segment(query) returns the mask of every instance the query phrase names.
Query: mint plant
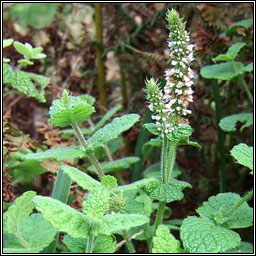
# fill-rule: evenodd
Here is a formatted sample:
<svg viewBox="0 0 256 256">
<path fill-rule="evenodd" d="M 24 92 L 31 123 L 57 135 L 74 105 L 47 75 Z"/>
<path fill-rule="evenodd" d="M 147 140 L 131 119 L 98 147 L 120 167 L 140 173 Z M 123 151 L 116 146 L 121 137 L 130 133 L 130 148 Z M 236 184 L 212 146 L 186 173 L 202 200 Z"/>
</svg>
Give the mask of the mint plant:
<svg viewBox="0 0 256 256">
<path fill-rule="evenodd" d="M 161 162 L 150 166 L 144 173 L 144 178 L 130 184 L 122 184 L 119 171 L 127 168 L 140 159 L 133 157 L 122 158 L 114 161 L 110 153 L 109 143 L 119 137 L 122 132 L 126 131 L 139 121 L 140 115 L 133 113 L 114 118 L 110 123 L 105 124 L 121 107 L 117 106 L 111 110 L 94 126 L 90 118 L 95 111 L 93 106 L 94 100 L 89 95 L 71 96 L 65 89 L 60 98 L 53 101 L 49 112 L 50 116 L 49 121 L 53 126 L 62 128 L 71 126 L 72 130 L 61 130 L 62 134 L 75 134 L 80 144 L 77 146 L 52 148 L 45 151 L 26 154 L 21 157 L 25 160 L 34 160 L 38 161 L 51 158 L 60 161 L 68 159 L 76 159 L 87 158 L 91 164 L 84 169 L 90 173 L 97 174 L 98 179 L 91 176 L 82 168 L 63 164 L 59 167 L 52 197 L 38 195 L 33 191 L 24 192 L 4 214 L 5 253 L 56 253 L 56 249 L 60 232 L 64 232 L 64 237 L 62 241 L 66 247 L 64 252 L 81 253 L 114 253 L 124 242 L 117 243 L 116 235 L 122 235 L 130 254 L 137 251 L 130 239 L 146 240 L 149 253 L 222 253 L 245 245 L 241 240 L 240 235 L 234 229 L 252 227 L 253 211 L 246 202 L 252 197 L 253 191 L 249 192 L 243 197 L 235 193 L 220 193 L 211 197 L 195 210 L 199 216 L 190 216 L 182 220 L 167 220 L 171 214 L 171 209 L 166 205 L 172 202 L 182 200 L 184 196 L 183 189 L 193 187 L 187 182 L 176 179 L 181 172 L 175 163 L 177 148 L 181 145 L 188 145 L 200 148 L 200 144 L 189 140 L 193 130 L 187 117 L 192 112 L 188 108 L 190 102 L 193 102 L 192 89 L 194 73 L 190 66 L 194 58 L 193 51 L 194 45 L 190 44 L 189 34 L 185 29 L 185 24 L 175 10 L 168 11 L 166 16 L 169 32 L 168 44 L 170 49 L 171 67 L 165 73 L 166 82 L 163 88 L 154 78 L 147 79 L 145 93 L 154 122 L 144 124 L 145 128 L 155 137 L 145 144 L 142 152 L 148 158 L 153 147 L 161 148 Z M 76 183 L 86 192 L 83 197 L 82 210 L 78 211 L 67 204 L 70 187 L 72 181 Z M 109 161 L 100 162 L 95 155 L 100 148 L 104 151 Z M 80 123 L 87 121 L 92 125 L 89 129 L 81 129 Z M 170 233 L 171 228 L 180 231 L 180 240 Z M 157 209 L 156 219 L 151 221 L 151 214 Z M 246 159 L 239 159 L 242 164 Z M 32 213 L 34 208 L 39 213 Z"/>
<path fill-rule="evenodd" d="M 23 59 L 18 60 L 19 66 L 13 67 L 8 63 L 12 61 L 8 58 L 3 58 L 3 84 L 10 84 L 13 88 L 26 95 L 34 98 L 41 102 L 46 102 L 44 93 L 44 89 L 48 86 L 49 82 L 48 78 L 44 76 L 28 72 L 22 71 L 21 69 L 27 66 L 34 64 L 33 60 L 46 58 L 46 54 L 42 53 L 43 49 L 42 47 L 38 47 L 34 48 L 28 43 L 23 44 L 12 39 L 4 39 L 3 42 L 3 48 L 9 47 L 9 46 L 13 45 L 16 51 L 22 55 L 23 55 Z M 37 84 L 40 88 L 40 90 L 37 89 Z"/>
</svg>

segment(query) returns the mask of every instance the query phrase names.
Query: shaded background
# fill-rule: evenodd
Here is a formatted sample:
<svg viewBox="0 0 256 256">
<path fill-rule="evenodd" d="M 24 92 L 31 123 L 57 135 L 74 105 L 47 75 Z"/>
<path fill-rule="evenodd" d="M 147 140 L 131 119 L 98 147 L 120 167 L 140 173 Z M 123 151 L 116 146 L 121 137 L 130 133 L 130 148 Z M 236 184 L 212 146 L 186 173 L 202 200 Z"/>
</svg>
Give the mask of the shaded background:
<svg viewBox="0 0 256 256">
<path fill-rule="evenodd" d="M 225 53 L 228 47 L 234 43 L 242 41 L 248 43 L 239 54 L 238 59 L 245 64 L 253 63 L 253 40 L 252 27 L 247 30 L 238 29 L 235 35 L 227 37 L 224 32 L 234 23 L 253 17 L 253 3 L 179 3 L 101 3 L 102 15 L 102 42 L 96 31 L 95 4 L 83 3 L 29 3 L 3 4 L 3 39 L 11 38 L 22 43 L 29 42 L 33 47 L 42 46 L 47 58 L 42 61 L 35 61 L 35 65 L 25 68 L 26 71 L 44 75 L 50 78 L 50 84 L 46 89 L 47 102 L 43 104 L 21 94 L 8 85 L 3 88 L 4 139 L 8 152 L 4 157 L 4 162 L 13 161 L 12 154 L 24 149 L 50 148 L 65 145 L 73 145 L 77 143 L 75 138 L 67 139 L 57 134 L 58 130 L 48 123 L 48 110 L 53 100 L 60 96 L 64 88 L 69 90 L 73 95 L 90 94 L 96 98 L 96 113 L 92 119 L 96 123 L 105 112 L 118 104 L 123 104 L 123 109 L 115 116 L 120 116 L 127 113 L 139 113 L 142 118 L 133 128 L 123 134 L 119 149 L 113 156 L 114 160 L 126 156 L 141 156 L 142 145 L 152 137 L 144 131 L 140 133 L 147 109 L 147 104 L 143 90 L 145 86 L 144 79 L 152 77 L 160 81 L 163 77 L 165 69 L 169 68 L 169 52 L 167 42 L 169 32 L 165 18 L 167 8 L 175 8 L 187 22 L 186 30 L 190 32 L 191 40 L 196 45 L 195 60 L 191 66 L 196 75 L 194 86 L 194 101 L 191 105 L 192 115 L 188 118 L 194 131 L 190 139 L 201 144 L 201 150 L 188 146 L 179 146 L 177 154 L 177 163 L 182 173 L 179 179 L 189 182 L 194 187 L 185 191 L 185 196 L 182 201 L 169 204 L 172 211 L 172 218 L 182 219 L 195 213 L 195 209 L 211 196 L 220 192 L 220 161 L 218 153 L 218 142 L 214 100 L 211 82 L 200 77 L 200 68 L 213 64 L 211 59 L 221 53 Z M 241 142 L 253 146 L 253 127 L 249 127 L 240 132 L 225 133 L 226 173 L 227 177 L 226 192 L 235 192 L 242 195 L 253 187 L 253 180 L 246 167 L 237 164 L 228 152 L 237 144 Z M 47 171 L 41 174 L 35 173 L 32 180 L 20 182 L 17 172 L 4 167 L 4 195 L 5 207 L 24 191 L 32 189 L 43 195 L 51 194 L 52 182 L 58 165 L 54 162 L 49 161 L 42 164 Z M 223 117 L 243 112 L 252 112 L 252 108 L 243 87 L 239 81 L 226 81 L 219 86 Z M 147 160 L 142 161 L 133 168 L 122 173 L 124 180 L 128 183 L 142 177 L 141 173 L 151 164 L 159 160 L 159 148 L 155 148 Z M 3 50 L 4 57 L 12 59 L 11 65 L 16 66 L 21 56 L 12 46 Z M 80 191 L 74 186 L 70 201 L 73 207 L 79 209 L 81 205 Z M 244 241 L 253 242 L 252 228 L 238 230 Z M 253 75 L 247 72 L 245 79 L 251 91 L 253 91 Z M 100 56 L 105 69 L 97 69 L 97 60 Z M 87 164 L 81 160 L 68 163 L 82 166 Z M 101 82 L 102 88 L 97 87 Z M 249 201 L 251 207 L 254 203 Z M 241 127 L 241 122 L 236 128 Z"/>
</svg>

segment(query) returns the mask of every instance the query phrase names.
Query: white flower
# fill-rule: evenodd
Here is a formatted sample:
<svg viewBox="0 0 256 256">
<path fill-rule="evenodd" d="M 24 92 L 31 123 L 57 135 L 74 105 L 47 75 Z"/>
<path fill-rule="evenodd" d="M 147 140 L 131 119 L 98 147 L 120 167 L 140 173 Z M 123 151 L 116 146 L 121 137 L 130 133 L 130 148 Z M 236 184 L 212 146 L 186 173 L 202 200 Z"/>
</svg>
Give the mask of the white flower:
<svg viewBox="0 0 256 256">
<path fill-rule="evenodd" d="M 193 44 L 188 45 L 187 47 L 189 51 L 193 51 L 193 47 L 196 45 Z"/>
</svg>

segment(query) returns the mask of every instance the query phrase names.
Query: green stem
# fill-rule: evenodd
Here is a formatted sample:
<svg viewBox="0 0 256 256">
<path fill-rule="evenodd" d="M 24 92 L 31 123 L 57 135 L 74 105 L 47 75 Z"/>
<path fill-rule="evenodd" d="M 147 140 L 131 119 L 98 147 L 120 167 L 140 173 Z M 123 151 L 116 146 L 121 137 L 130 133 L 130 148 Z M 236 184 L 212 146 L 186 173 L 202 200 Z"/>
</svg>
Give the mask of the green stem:
<svg viewBox="0 0 256 256">
<path fill-rule="evenodd" d="M 168 140 L 165 134 L 162 141 L 162 145 L 161 160 L 161 178 L 163 183 L 166 184 L 167 184 L 167 164 L 168 148 Z"/>
<path fill-rule="evenodd" d="M 176 142 L 169 142 L 169 150 L 167 166 L 167 173 L 166 175 L 167 179 L 166 184 L 168 184 L 172 174 L 173 168 L 175 162 L 176 154 L 176 149 L 177 145 Z"/>
<path fill-rule="evenodd" d="M 88 148 L 88 145 L 79 127 L 77 123 L 73 123 L 72 126 L 78 139 L 83 147 L 86 149 Z M 95 167 L 97 171 L 100 178 L 101 179 L 104 175 L 104 174 L 93 152 L 89 152 L 91 153 L 88 153 L 89 158 L 91 162 Z"/>
<path fill-rule="evenodd" d="M 116 171 L 118 172 L 114 172 L 114 175 L 117 179 L 120 185 L 125 185 L 125 182 L 121 175 L 120 171 Z M 107 144 L 105 144 L 104 149 L 108 159 L 110 160 L 108 161 L 113 161 L 113 159 L 111 153 Z M 95 126 L 93 122 L 89 119 L 88 120 L 88 121 L 91 127 L 95 128 Z"/>
<path fill-rule="evenodd" d="M 156 231 L 158 227 L 162 222 L 164 213 L 165 206 L 165 202 L 159 202 L 158 210 L 157 215 L 155 222 L 153 234 L 150 245 L 150 253 L 152 250 L 153 242 L 153 238 L 155 235 Z"/>
<path fill-rule="evenodd" d="M 241 82 L 251 102 L 253 105 L 253 99 L 252 95 L 249 90 L 247 85 L 244 79 L 244 76 L 240 76 L 239 79 Z M 231 61 L 233 68 L 233 69 L 236 74 L 237 70 L 237 69 L 233 60 Z"/>
<path fill-rule="evenodd" d="M 248 87 L 244 79 L 244 77 L 240 77 L 240 80 L 242 84 L 243 85 L 246 92 L 252 104 L 253 104 L 253 97 L 251 93 L 248 88 Z"/>
<path fill-rule="evenodd" d="M 229 217 L 245 202 L 250 199 L 253 195 L 253 191 L 251 191 L 247 194 L 234 206 L 234 207 L 224 216 L 228 218 Z"/>
<path fill-rule="evenodd" d="M 126 230 L 123 230 L 123 232 L 122 230 L 123 236 L 126 242 L 127 247 L 130 253 L 136 253 L 136 252 L 133 245 L 130 240 L 128 234 Z"/>
<path fill-rule="evenodd" d="M 86 247 L 85 249 L 85 253 L 92 253 L 93 251 L 94 246 L 96 238 L 95 235 L 91 234 L 90 234 L 87 239 Z M 93 224 L 91 224 L 90 229 L 91 231 L 93 227 Z"/>
</svg>

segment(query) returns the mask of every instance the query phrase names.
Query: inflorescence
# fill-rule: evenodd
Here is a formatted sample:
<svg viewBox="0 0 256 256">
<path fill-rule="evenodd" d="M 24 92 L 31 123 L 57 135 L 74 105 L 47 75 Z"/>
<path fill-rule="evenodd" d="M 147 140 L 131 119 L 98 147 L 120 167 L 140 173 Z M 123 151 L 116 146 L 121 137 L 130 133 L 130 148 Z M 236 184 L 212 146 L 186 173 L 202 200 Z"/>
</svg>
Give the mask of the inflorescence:
<svg viewBox="0 0 256 256">
<path fill-rule="evenodd" d="M 167 27 L 170 31 L 168 40 L 168 45 L 170 49 L 171 67 L 165 71 L 165 76 L 166 84 L 162 91 L 154 79 L 146 80 L 147 89 L 145 91 L 147 95 L 146 97 L 151 104 L 147 107 L 154 113 L 151 118 L 155 121 L 161 134 L 167 134 L 173 131 L 176 127 L 184 124 L 188 124 L 188 119 L 182 117 L 192 113 L 188 108 L 189 103 L 193 101 L 193 91 L 191 87 L 193 83 L 194 73 L 190 67 L 190 63 L 194 60 L 193 53 L 193 47 L 196 45 L 190 44 L 190 37 L 185 29 L 185 25 L 179 17 L 178 13 L 174 10 L 170 11 L 168 10 L 166 17 L 168 23 Z"/>
</svg>

